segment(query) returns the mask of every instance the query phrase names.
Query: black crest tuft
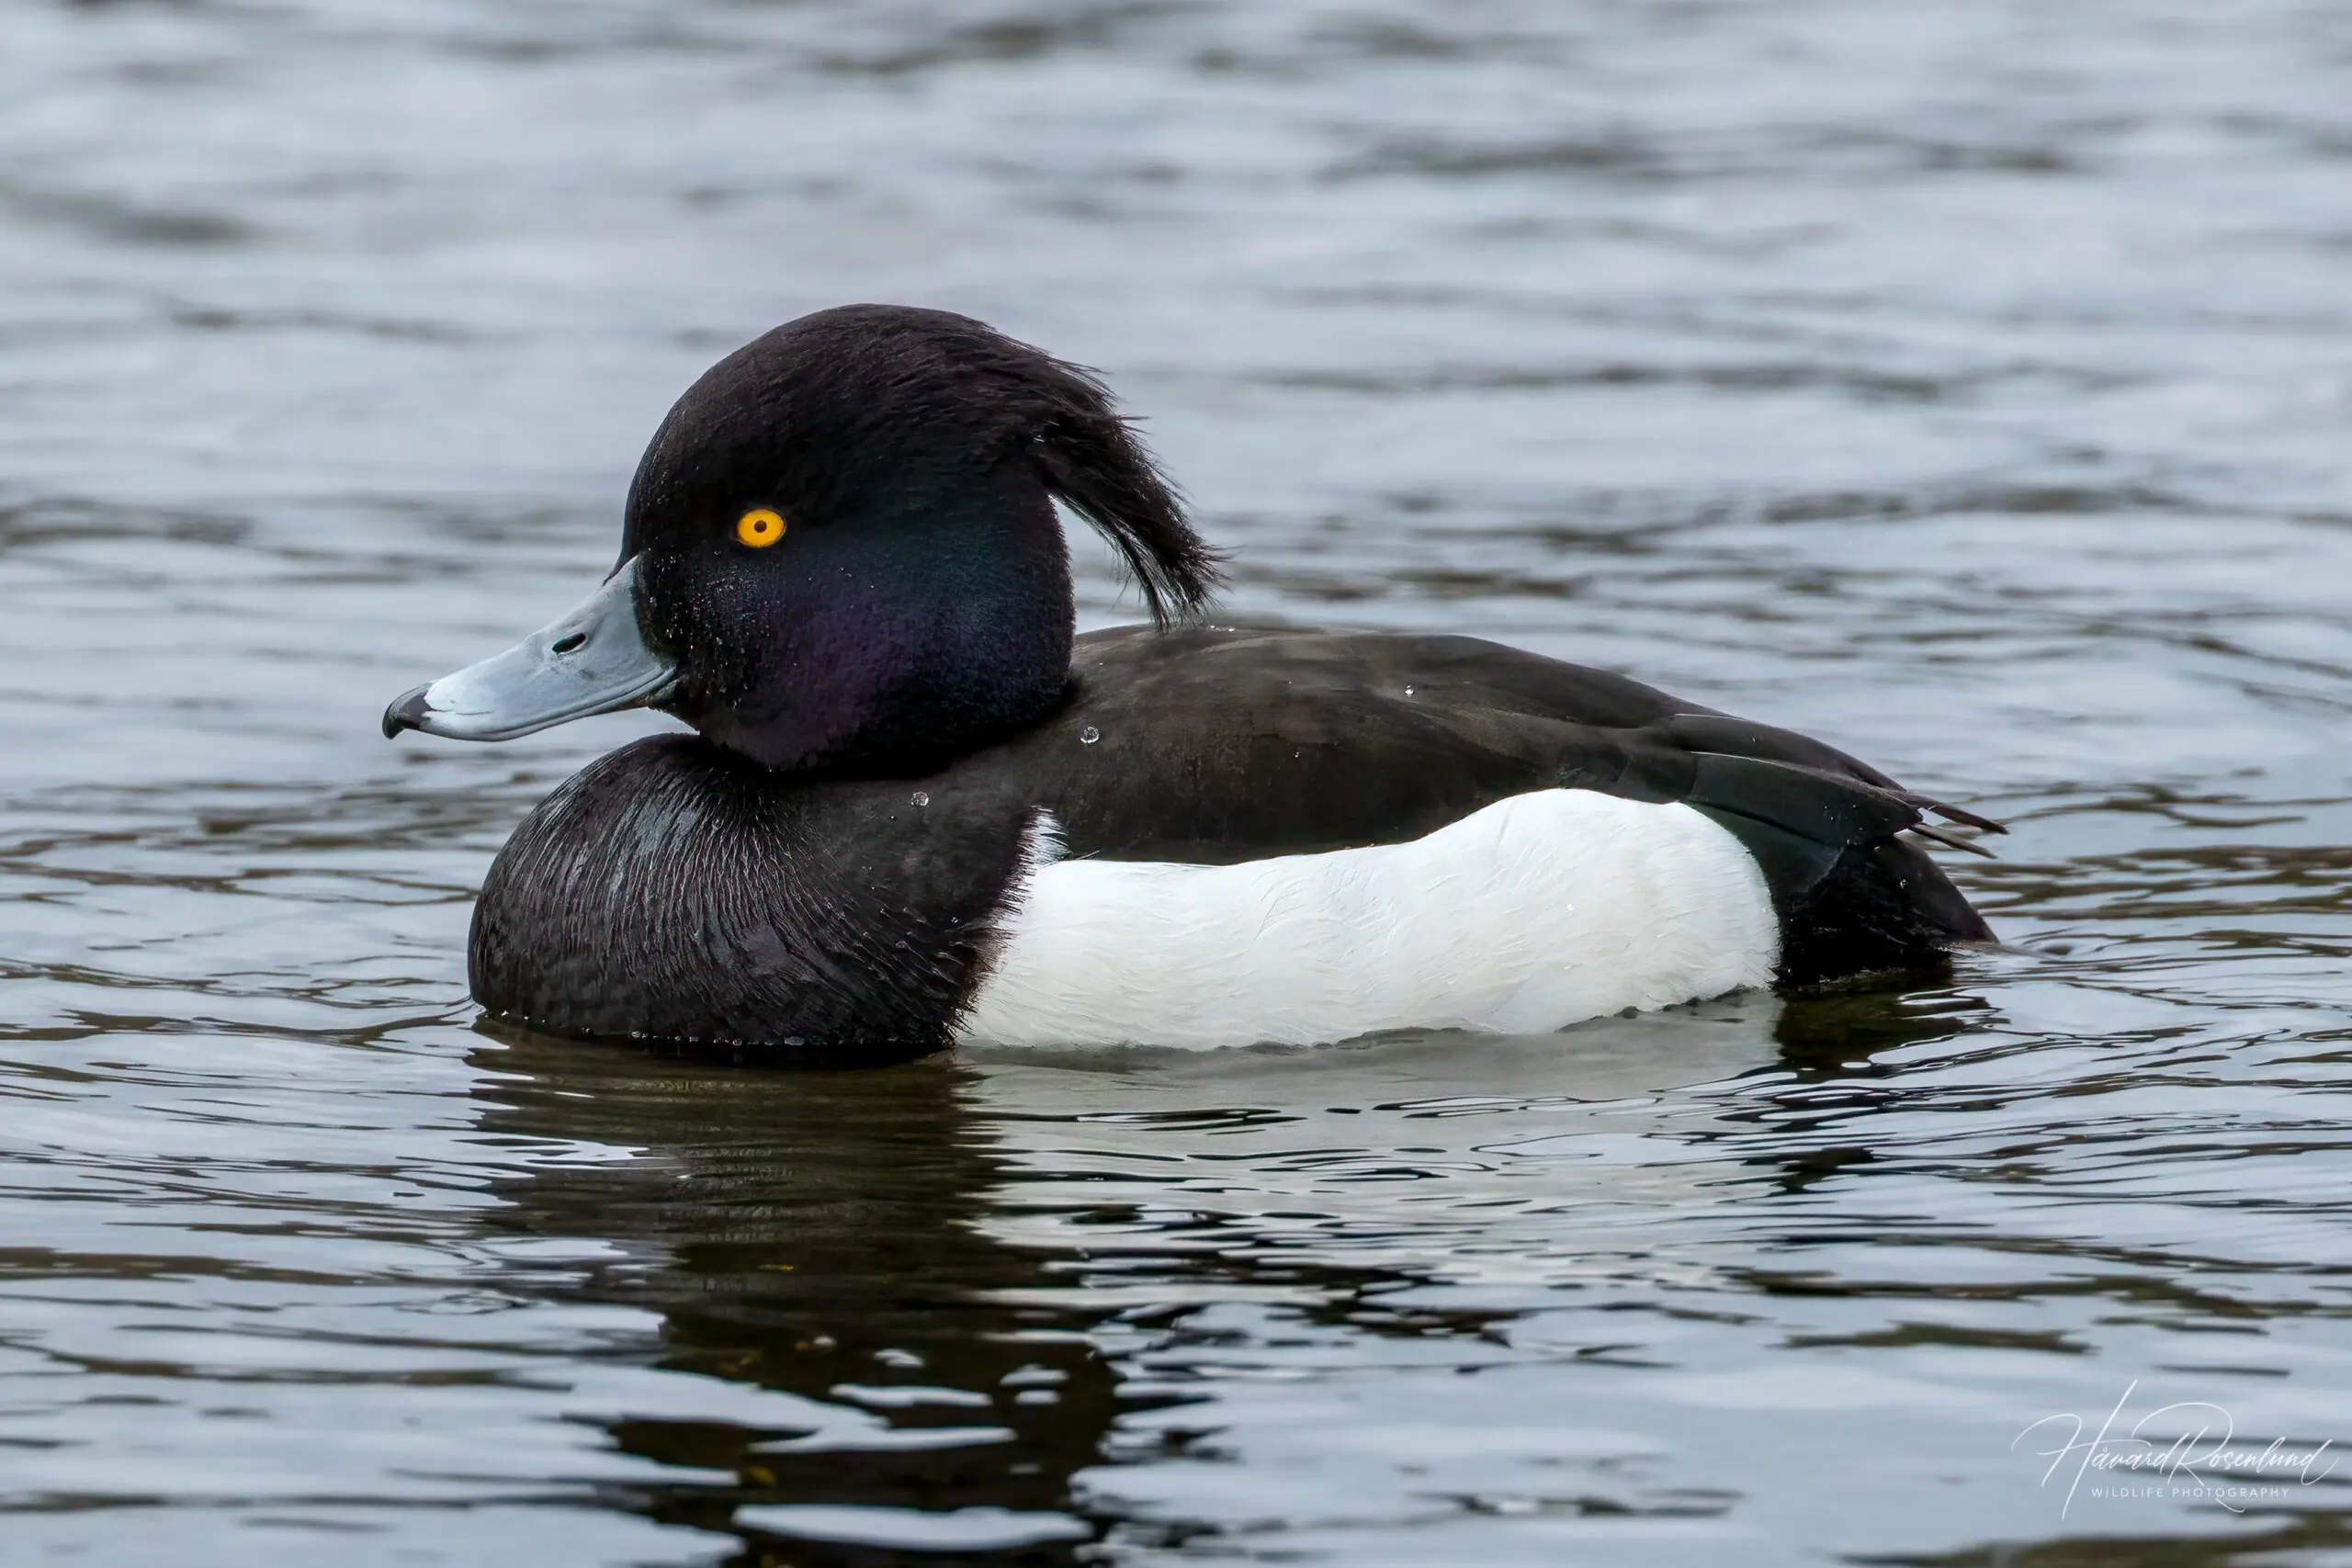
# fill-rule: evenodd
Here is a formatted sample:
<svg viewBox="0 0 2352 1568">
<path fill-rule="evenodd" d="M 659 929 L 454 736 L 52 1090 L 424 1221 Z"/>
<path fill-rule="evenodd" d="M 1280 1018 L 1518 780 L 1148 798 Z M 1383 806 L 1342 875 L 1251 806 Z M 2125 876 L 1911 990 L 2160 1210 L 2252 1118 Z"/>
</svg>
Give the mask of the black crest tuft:
<svg viewBox="0 0 2352 1568">
<path fill-rule="evenodd" d="M 1048 489 L 1111 541 L 1136 579 L 1156 623 L 1201 611 L 1222 581 L 1219 558 L 1189 524 L 1176 491 L 1095 372 L 1028 349 L 1041 360 L 1055 405 L 1036 437 L 1036 457 Z"/>
<path fill-rule="evenodd" d="M 1102 534 L 1121 555 L 1158 623 L 1201 611 L 1220 583 L 1219 558 L 1192 527 L 1177 492 L 1096 375 L 960 314 L 911 307 L 862 303 L 822 310 L 787 323 L 720 362 L 673 411 L 639 471 L 639 494 L 650 503 L 689 472 L 735 472 L 770 468 L 778 434 L 832 468 L 827 476 L 808 475 L 812 493 L 836 494 L 881 482 L 882 474 L 852 459 L 855 452 L 903 481 L 940 460 L 942 434 L 958 430 L 972 455 L 985 462 L 1026 461 L 1046 489 Z"/>
</svg>

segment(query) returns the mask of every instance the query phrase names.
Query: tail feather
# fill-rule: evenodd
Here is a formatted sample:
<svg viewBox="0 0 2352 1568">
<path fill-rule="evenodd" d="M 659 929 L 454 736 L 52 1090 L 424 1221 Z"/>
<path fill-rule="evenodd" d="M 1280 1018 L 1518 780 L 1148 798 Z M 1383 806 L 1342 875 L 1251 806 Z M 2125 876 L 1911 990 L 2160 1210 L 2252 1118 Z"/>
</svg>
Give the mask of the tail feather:
<svg viewBox="0 0 2352 1568">
<path fill-rule="evenodd" d="M 1852 772 L 1779 759 L 1705 753 L 1699 756 L 1689 803 L 1722 824 L 1749 851 L 1766 877 L 1783 931 L 1779 984 L 1785 988 L 1810 986 L 1858 973 L 1931 967 L 1954 945 L 1994 941 L 1990 928 L 1928 854 L 1905 834 L 1981 853 L 1990 852 L 1925 818 L 1926 810 L 1970 825 L 1985 820 Z"/>
<path fill-rule="evenodd" d="M 1992 852 L 1971 839 L 1963 837 L 1947 828 L 1920 821 L 1906 830 L 1917 837 L 1949 848 L 1990 859 L 1997 858 Z"/>
</svg>

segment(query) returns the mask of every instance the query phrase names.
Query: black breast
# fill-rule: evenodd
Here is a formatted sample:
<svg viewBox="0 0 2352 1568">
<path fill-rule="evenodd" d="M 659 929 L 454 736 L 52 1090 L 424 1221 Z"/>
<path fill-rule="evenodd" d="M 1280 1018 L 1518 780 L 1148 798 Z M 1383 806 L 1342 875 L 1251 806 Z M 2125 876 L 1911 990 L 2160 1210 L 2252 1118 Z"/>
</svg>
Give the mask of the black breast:
<svg viewBox="0 0 2352 1568">
<path fill-rule="evenodd" d="M 932 801 L 919 786 L 898 783 L 792 784 L 694 737 L 667 736 L 634 742 L 577 773 L 530 814 L 496 858 L 474 912 L 469 974 L 476 999 L 492 1013 L 555 1034 L 585 1039 L 640 1039 L 735 1048 L 743 1055 L 826 1065 L 875 1065 L 943 1048 L 975 976 L 992 921 L 1019 874 L 1026 813 L 998 814 L 978 796 Z"/>
</svg>

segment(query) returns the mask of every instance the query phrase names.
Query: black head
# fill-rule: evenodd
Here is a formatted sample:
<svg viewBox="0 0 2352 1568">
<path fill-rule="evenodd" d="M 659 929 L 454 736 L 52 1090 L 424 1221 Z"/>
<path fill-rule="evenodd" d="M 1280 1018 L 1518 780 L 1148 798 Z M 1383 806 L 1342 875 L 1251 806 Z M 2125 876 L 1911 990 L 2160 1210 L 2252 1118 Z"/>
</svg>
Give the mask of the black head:
<svg viewBox="0 0 2352 1568">
<path fill-rule="evenodd" d="M 1105 534 L 1133 570 L 1156 621 L 1199 610 L 1217 581 L 1216 559 L 1187 523 L 1176 496 L 1095 377 L 958 314 L 864 304 L 817 312 L 776 329 L 720 361 L 677 401 L 652 439 L 630 488 L 621 559 L 636 561 L 638 620 L 646 643 L 676 670 L 661 704 L 718 743 L 775 768 L 917 772 L 997 739 L 1050 712 L 1066 694 L 1074 615 L 1066 545 L 1052 503 L 1057 497 Z"/>
</svg>

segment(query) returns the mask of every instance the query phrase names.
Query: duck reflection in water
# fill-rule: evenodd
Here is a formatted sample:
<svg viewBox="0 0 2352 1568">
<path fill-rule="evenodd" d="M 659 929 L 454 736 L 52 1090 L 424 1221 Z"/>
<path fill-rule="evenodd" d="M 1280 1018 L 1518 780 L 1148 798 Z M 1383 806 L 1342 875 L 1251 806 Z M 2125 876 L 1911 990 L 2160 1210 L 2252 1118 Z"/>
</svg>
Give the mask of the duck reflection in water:
<svg viewBox="0 0 2352 1568">
<path fill-rule="evenodd" d="M 590 1238 L 606 1247 L 563 1292 L 659 1314 L 659 1367 L 786 1393 L 852 1418 L 820 1432 L 724 1420 L 601 1417 L 622 1450 L 706 1476 L 650 1487 L 620 1503 L 664 1520 L 743 1534 L 759 1562 L 763 1508 L 1001 1509 L 997 1561 L 1067 1562 L 1121 1516 L 1117 1459 L 1151 1460 L 1155 1435 L 1218 1425 L 1215 1416 L 1153 1416 L 1172 1401 L 1160 1371 L 1103 1359 L 1105 1331 L 1134 1342 L 1138 1312 L 1180 1341 L 1193 1303 L 1278 1297 L 1350 1335 L 1478 1333 L 1492 1313 L 1449 1326 L 1363 1309 L 1394 1288 L 1462 1277 L 1479 1254 L 1511 1259 L 1514 1274 L 1575 1250 L 1584 1217 L 1637 1199 L 1670 1228 L 1679 1216 L 1737 1201 L 1754 1184 L 1724 1179 L 1726 1165 L 1792 1190 L 1871 1157 L 1861 1123 L 1850 1146 L 1791 1149 L 1775 1087 L 1867 1070 L 1868 1055 L 1964 1029 L 1974 998 L 1859 994 L 1789 1000 L 1756 996 L 1589 1025 L 1575 1034 L 1493 1039 L 1471 1059 L 1441 1034 L 1306 1050 L 967 1055 L 850 1074 L 754 1074 L 621 1046 L 584 1047 L 484 1024 L 485 1133 L 634 1150 L 618 1163 L 556 1162 L 506 1186 L 492 1223 L 535 1240 Z M 1675 1139 L 1683 1154 L 1643 1170 L 1567 1156 L 1591 1134 Z M 852 1563 L 879 1547 L 793 1540 L 788 1561 Z M 1647 1096 L 1667 1109 L 1657 1120 L 1627 1113 Z M 1658 1091 L 1712 1084 L 1705 1102 Z"/>
<path fill-rule="evenodd" d="M 488 1134 L 595 1143 L 638 1151 L 627 1161 L 555 1165 L 505 1185 L 489 1224 L 531 1238 L 592 1238 L 610 1245 L 564 1292 L 660 1314 L 659 1366 L 876 1413 L 888 1424 L 851 1438 L 697 1420 L 611 1419 L 615 1445 L 660 1464 L 735 1475 L 652 1487 L 620 1503 L 665 1521 L 725 1531 L 739 1506 L 805 1504 L 944 1512 L 970 1507 L 995 1510 L 989 1562 L 1064 1562 L 1091 1529 L 1067 1515 L 1073 1472 L 1096 1461 L 1113 1417 L 1114 1377 L 1062 1312 L 1002 1303 L 1007 1293 L 1047 1283 L 1046 1262 L 990 1241 L 977 1224 L 998 1172 L 960 1089 L 972 1071 L 942 1058 L 856 1074 L 751 1075 L 618 1047 L 585 1048 L 488 1024 L 498 1047 L 477 1052 Z M 876 1546 L 794 1540 L 788 1560 L 807 1565 L 876 1562 Z M 764 1561 L 754 1528 L 741 1562 Z"/>
</svg>

